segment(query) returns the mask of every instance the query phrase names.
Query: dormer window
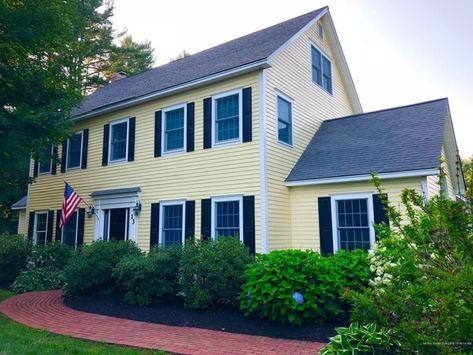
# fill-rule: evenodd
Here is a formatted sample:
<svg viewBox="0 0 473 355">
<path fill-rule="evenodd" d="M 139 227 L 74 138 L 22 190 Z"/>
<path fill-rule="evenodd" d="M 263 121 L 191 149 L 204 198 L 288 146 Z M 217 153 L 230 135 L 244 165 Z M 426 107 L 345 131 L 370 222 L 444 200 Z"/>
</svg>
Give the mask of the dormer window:
<svg viewBox="0 0 473 355">
<path fill-rule="evenodd" d="M 331 63 L 329 59 L 324 55 L 316 48 L 313 46 L 311 47 L 312 53 L 312 80 L 326 91 L 332 95 L 332 82 Z"/>
</svg>

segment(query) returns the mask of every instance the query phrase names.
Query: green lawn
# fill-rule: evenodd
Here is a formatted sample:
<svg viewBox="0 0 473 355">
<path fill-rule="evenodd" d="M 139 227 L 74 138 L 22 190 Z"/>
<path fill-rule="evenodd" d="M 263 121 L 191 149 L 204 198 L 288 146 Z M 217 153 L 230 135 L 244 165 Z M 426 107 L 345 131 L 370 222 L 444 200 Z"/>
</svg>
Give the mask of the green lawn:
<svg viewBox="0 0 473 355">
<path fill-rule="evenodd" d="M 25 355 L 29 354 L 33 355 L 42 354 L 108 354 L 112 355 L 116 354 L 133 355 L 137 354 L 144 355 L 158 354 L 163 355 L 163 352 L 156 352 L 148 350 L 140 350 L 87 341 L 78 340 L 73 338 L 51 334 L 45 331 L 28 328 L 10 320 L 5 316 L 0 313 L 0 355 L 20 354 Z M 14 293 L 0 288 L 0 301 L 5 299 L 14 295 Z"/>
</svg>

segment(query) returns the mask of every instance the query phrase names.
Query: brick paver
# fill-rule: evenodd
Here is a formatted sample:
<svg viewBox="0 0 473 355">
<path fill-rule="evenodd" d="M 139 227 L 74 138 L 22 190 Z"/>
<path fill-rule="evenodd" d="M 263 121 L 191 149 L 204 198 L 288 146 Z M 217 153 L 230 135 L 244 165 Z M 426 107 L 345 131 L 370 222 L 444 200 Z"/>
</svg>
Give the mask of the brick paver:
<svg viewBox="0 0 473 355">
<path fill-rule="evenodd" d="M 44 329 L 50 332 L 89 340 L 143 348 L 157 349 L 180 354 L 217 354 L 221 355 L 230 354 L 315 354 L 326 344 L 322 343 L 270 338 L 261 336 L 254 336 L 188 327 L 177 327 L 122 319 L 78 311 L 66 307 L 63 303 L 60 290 L 32 292 L 12 297 L 0 303 L 0 311 L 17 322 L 36 328 Z"/>
</svg>

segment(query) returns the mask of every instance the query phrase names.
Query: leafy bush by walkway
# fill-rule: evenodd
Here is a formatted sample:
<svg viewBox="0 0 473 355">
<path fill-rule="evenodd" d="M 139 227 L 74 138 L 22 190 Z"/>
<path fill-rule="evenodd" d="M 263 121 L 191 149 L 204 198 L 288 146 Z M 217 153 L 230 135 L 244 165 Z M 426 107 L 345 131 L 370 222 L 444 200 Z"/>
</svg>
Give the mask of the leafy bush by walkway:
<svg viewBox="0 0 473 355">
<path fill-rule="evenodd" d="M 202 241 L 188 242 L 183 248 L 179 280 L 180 289 L 183 295 L 186 307 L 193 308 L 204 309 L 217 304 L 237 306 L 239 293 L 244 282 L 244 272 L 247 266 L 253 262 L 253 258 L 249 253 L 248 248 L 235 238 L 230 237 L 226 238 L 222 237 L 215 241 Z"/>
<path fill-rule="evenodd" d="M 179 247 L 166 247 L 162 248 L 158 247 L 153 248 L 148 255 L 132 255 L 124 257 L 117 265 L 114 269 L 112 276 L 119 288 L 125 292 L 124 297 L 124 301 L 128 303 L 141 305 L 158 304 L 166 298 L 177 295 L 177 278 L 182 249 L 179 245 Z"/>
<path fill-rule="evenodd" d="M 32 247 L 30 241 L 19 235 L 0 234 L 0 285 L 8 286 L 12 283 L 22 270 L 26 269 L 28 257 L 31 253 Z"/>
<path fill-rule="evenodd" d="M 314 251 L 288 250 L 278 250 L 265 255 L 259 255 L 255 264 L 249 266 L 245 274 L 247 281 L 243 287 L 243 292 L 240 297 L 241 302 L 240 307 L 247 315 L 254 314 L 261 318 L 267 318 L 276 321 L 298 325 L 309 322 L 320 322 L 343 312 L 340 296 L 344 288 L 349 287 L 359 289 L 367 284 L 369 272 L 369 266 L 366 252 L 358 251 L 350 253 L 341 252 L 329 257 L 323 257 Z"/>
<path fill-rule="evenodd" d="M 88 245 L 84 246 L 81 252 L 71 257 L 64 269 L 64 282 L 65 280 L 64 293 L 67 295 L 74 295 L 87 292 L 109 292 L 114 290 L 115 286 L 112 277 L 112 272 L 121 259 L 127 256 L 137 256 L 142 255 L 140 251 L 133 243 L 127 242 L 114 242 L 98 241 Z"/>
</svg>

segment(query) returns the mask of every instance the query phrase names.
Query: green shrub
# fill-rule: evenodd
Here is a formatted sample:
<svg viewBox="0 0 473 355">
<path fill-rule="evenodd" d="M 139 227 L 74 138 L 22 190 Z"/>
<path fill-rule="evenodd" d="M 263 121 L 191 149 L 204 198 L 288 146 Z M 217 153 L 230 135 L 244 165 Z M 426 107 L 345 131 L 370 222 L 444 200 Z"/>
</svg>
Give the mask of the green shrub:
<svg viewBox="0 0 473 355">
<path fill-rule="evenodd" d="M 67 295 L 73 295 L 90 292 L 110 292 L 114 290 L 114 284 L 112 278 L 112 271 L 123 257 L 141 254 L 140 250 L 131 242 L 112 242 L 98 241 L 88 245 L 84 246 L 81 252 L 74 255 L 70 258 L 64 269 L 64 293 Z"/>
<path fill-rule="evenodd" d="M 16 235 L 0 234 L 0 285 L 10 285 L 20 273 L 20 272 L 26 268 L 28 258 L 31 253 L 31 244 L 29 240 L 20 235 Z"/>
<path fill-rule="evenodd" d="M 32 254 L 28 260 L 28 268 L 30 269 L 38 267 L 51 267 L 59 269 L 63 269 L 74 252 L 74 249 L 69 246 L 61 244 L 60 242 L 53 242 L 47 244 L 43 246 L 34 246 L 33 249 Z"/>
<path fill-rule="evenodd" d="M 349 328 L 343 327 L 336 328 L 338 335 L 330 338 L 330 343 L 320 351 L 320 355 L 345 354 L 349 355 L 354 354 L 384 354 L 393 353 L 398 349 L 399 345 L 393 338 L 392 331 L 379 328 L 374 324 L 364 325 L 361 326 L 356 323 L 352 323 Z"/>
<path fill-rule="evenodd" d="M 52 267 L 39 267 L 28 271 L 23 271 L 15 280 L 11 287 L 12 290 L 17 293 L 21 293 L 33 291 L 41 291 L 61 288 L 63 285 L 63 280 L 62 271 L 56 268 Z"/>
<path fill-rule="evenodd" d="M 368 253 L 360 249 L 358 249 L 348 252 L 341 250 L 332 256 L 329 257 L 331 261 L 332 266 L 337 274 L 341 275 L 342 279 L 343 279 L 342 284 L 344 288 L 348 288 L 352 290 L 360 290 L 368 286 L 369 280 L 371 275 L 370 270 L 370 262 L 368 257 Z"/>
<path fill-rule="evenodd" d="M 434 353 L 448 353 L 466 351 L 473 337 L 473 219 L 468 215 L 465 205 L 436 196 L 427 203 L 414 190 L 405 190 L 401 196 L 406 214 L 401 222 L 401 214 L 392 206 L 387 206 L 391 226 L 377 226 L 378 241 L 370 255 L 371 268 L 374 274 L 367 289 L 356 292 L 347 292 L 346 297 L 353 305 L 352 321 L 366 324 L 374 323 L 395 331 L 404 351 L 409 352 Z"/>
<path fill-rule="evenodd" d="M 307 322 L 319 322 L 329 317 L 334 316 L 342 312 L 341 304 L 339 297 L 343 285 L 344 279 L 337 271 L 331 259 L 312 251 L 290 250 L 278 250 L 265 255 L 259 255 L 255 264 L 249 266 L 245 274 L 247 281 L 243 287 L 243 291 L 240 297 L 241 302 L 240 306 L 246 315 L 254 314 L 261 318 L 267 318 L 276 321 L 298 325 Z"/>
<path fill-rule="evenodd" d="M 238 298 L 244 279 L 244 272 L 248 264 L 252 263 L 253 259 L 248 250 L 242 243 L 235 238 L 219 238 L 218 241 L 193 242 L 189 242 L 184 246 L 181 264 L 179 282 L 180 289 L 183 294 L 186 308 L 194 308 L 205 309 L 217 304 L 238 306 Z"/>
<path fill-rule="evenodd" d="M 158 304 L 166 298 L 177 294 L 177 277 L 182 248 L 178 247 L 155 248 L 147 255 L 134 255 L 125 257 L 118 263 L 113 272 L 112 276 L 119 288 L 125 292 L 124 297 L 124 301 L 128 303 L 141 305 Z"/>
</svg>

